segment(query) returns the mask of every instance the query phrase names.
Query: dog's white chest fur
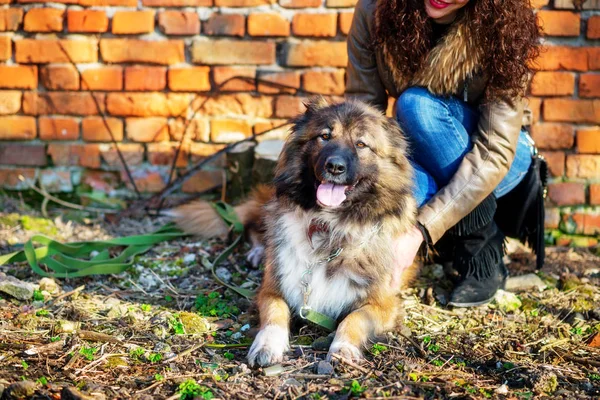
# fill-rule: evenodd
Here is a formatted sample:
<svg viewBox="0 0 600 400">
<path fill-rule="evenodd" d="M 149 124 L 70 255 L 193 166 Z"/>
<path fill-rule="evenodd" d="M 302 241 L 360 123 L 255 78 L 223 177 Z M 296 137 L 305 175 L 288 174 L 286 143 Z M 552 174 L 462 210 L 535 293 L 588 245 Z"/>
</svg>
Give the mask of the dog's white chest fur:
<svg viewBox="0 0 600 400">
<path fill-rule="evenodd" d="M 309 282 L 310 292 L 308 299 L 308 304 L 312 309 L 325 314 L 336 319 L 344 310 L 358 299 L 366 296 L 366 290 L 356 285 L 356 281 L 362 283 L 362 278 L 354 276 L 350 271 L 341 271 L 328 279 L 326 275 L 327 264 L 324 260 L 325 256 L 314 250 L 309 243 L 307 232 L 310 219 L 304 218 L 294 213 L 287 213 L 282 216 L 277 225 L 282 231 L 277 233 L 281 243 L 275 251 L 278 265 L 276 274 L 280 277 L 281 292 L 289 306 L 297 313 L 304 304 L 304 298 L 302 282 L 303 278 Z M 313 241 L 316 249 L 322 239 L 315 236 Z M 306 275 L 308 269 L 312 270 L 310 274 Z"/>
</svg>

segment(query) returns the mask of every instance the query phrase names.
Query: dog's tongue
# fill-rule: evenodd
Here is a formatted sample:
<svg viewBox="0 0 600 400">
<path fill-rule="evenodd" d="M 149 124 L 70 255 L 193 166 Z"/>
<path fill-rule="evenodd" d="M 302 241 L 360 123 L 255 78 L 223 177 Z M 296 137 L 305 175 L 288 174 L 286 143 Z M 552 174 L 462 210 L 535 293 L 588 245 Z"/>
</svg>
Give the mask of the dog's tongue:
<svg viewBox="0 0 600 400">
<path fill-rule="evenodd" d="M 326 206 L 334 207 L 340 205 L 346 198 L 345 189 L 348 187 L 344 185 L 338 185 L 330 183 L 321 183 L 318 187 L 316 196 L 320 203 Z"/>
</svg>

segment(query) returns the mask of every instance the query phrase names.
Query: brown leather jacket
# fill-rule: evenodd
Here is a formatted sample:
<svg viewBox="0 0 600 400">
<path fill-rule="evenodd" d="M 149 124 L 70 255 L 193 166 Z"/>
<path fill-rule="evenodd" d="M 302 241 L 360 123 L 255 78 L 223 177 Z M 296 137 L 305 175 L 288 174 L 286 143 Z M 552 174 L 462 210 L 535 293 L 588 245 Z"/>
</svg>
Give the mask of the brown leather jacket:
<svg viewBox="0 0 600 400">
<path fill-rule="evenodd" d="M 485 74 L 474 74 L 485 51 L 472 41 L 468 31 L 469 26 L 460 18 L 452 24 L 448 32 L 430 53 L 422 70 L 411 77 L 402 76 L 395 67 L 394 56 L 384 48 L 373 49 L 371 35 L 375 12 L 376 0 L 358 0 L 347 43 L 349 59 L 347 71 L 346 96 L 356 97 L 377 107 L 383 111 L 387 109 L 388 95 L 396 99 L 408 86 L 421 86 L 438 95 L 456 95 L 479 108 L 480 118 L 474 140 L 474 147 L 465 157 L 453 178 L 426 204 L 419 211 L 418 221 L 427 229 L 432 243 L 437 242 L 445 232 L 470 212 L 495 189 L 507 173 L 513 161 L 521 127 L 530 123 L 531 113 L 525 108 L 524 99 L 503 98 L 488 102 L 482 102 L 487 81 Z"/>
</svg>

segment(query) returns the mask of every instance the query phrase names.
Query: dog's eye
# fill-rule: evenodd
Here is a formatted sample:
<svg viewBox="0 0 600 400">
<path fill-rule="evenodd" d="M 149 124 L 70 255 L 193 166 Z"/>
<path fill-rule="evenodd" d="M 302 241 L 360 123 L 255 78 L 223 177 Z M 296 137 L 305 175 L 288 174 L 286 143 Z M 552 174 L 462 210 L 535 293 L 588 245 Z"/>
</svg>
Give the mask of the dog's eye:
<svg viewBox="0 0 600 400">
<path fill-rule="evenodd" d="M 356 144 L 356 147 L 359 148 L 364 148 L 368 146 L 364 143 L 365 142 L 360 141 L 359 140 Z"/>
<path fill-rule="evenodd" d="M 327 141 L 331 139 L 331 134 L 329 133 L 324 133 L 320 135 L 320 138 L 325 141 Z"/>
</svg>

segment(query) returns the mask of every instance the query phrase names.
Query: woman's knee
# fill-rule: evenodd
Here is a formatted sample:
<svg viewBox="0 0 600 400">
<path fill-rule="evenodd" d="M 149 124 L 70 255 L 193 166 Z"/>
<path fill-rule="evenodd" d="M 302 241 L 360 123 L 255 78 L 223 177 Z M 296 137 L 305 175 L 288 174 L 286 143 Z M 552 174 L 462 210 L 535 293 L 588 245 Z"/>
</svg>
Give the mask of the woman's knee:
<svg viewBox="0 0 600 400">
<path fill-rule="evenodd" d="M 436 96 L 430 93 L 427 89 L 419 87 L 412 87 L 407 89 L 398 97 L 396 105 L 396 116 L 399 123 L 405 132 L 410 136 L 414 134 L 423 134 L 431 131 L 431 126 L 436 115 L 440 115 L 440 110 L 447 105 Z"/>
</svg>

